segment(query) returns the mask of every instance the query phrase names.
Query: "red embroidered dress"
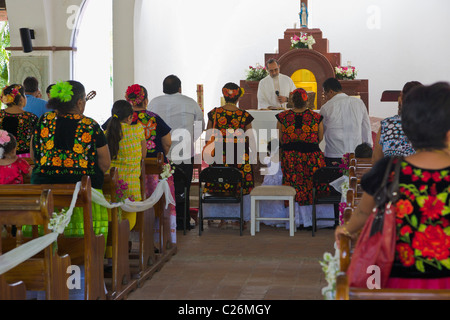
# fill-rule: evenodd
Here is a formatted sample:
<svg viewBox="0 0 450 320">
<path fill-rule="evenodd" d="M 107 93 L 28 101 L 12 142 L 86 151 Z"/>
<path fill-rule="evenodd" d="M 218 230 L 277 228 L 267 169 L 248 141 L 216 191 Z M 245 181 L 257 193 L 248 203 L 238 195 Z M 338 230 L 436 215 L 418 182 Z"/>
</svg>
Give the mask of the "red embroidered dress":
<svg viewBox="0 0 450 320">
<path fill-rule="evenodd" d="M 283 175 L 283 184 L 292 186 L 296 189 L 297 193 L 295 200 L 299 205 L 311 205 L 313 185 L 312 178 L 315 171 L 320 168 L 325 166 L 324 155 L 319 146 L 319 125 L 323 118 L 321 115 L 307 108 L 304 112 L 296 113 L 291 110 L 283 111 L 275 116 L 282 125 L 280 145 L 281 167 Z M 327 192 L 327 187 L 323 186 L 319 191 Z"/>
<path fill-rule="evenodd" d="M 390 277 L 393 278 L 437 280 L 442 279 L 441 283 L 450 285 L 450 174 L 450 167 L 438 170 L 424 169 L 415 166 L 404 160 L 401 164 L 401 171 L 399 179 L 399 186 L 400 200 L 395 204 L 397 221 L 397 235 L 396 254 Z M 373 195 L 379 187 L 387 165 L 388 157 L 379 161 L 362 179 L 361 184 L 366 193 Z M 425 284 L 424 288 L 428 288 L 424 281 L 420 283 Z"/>
</svg>

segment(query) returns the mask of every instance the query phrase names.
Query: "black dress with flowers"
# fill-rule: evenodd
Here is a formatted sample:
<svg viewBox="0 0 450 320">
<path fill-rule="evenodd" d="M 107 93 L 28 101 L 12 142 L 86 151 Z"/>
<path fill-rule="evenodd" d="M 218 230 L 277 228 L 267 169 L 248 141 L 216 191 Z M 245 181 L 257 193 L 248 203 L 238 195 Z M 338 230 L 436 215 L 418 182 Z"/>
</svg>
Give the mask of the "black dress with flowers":
<svg viewBox="0 0 450 320">
<path fill-rule="evenodd" d="M 215 144 L 223 144 L 222 153 L 223 165 L 235 167 L 241 171 L 244 183 L 243 188 L 243 194 L 245 195 L 249 194 L 254 187 L 254 181 L 252 168 L 250 162 L 248 137 L 244 136 L 245 127 L 251 123 L 254 119 L 248 112 L 240 110 L 233 111 L 227 110 L 222 107 L 218 107 L 208 113 L 208 118 L 213 124 L 215 115 L 216 119 L 216 124 L 215 129 L 220 130 L 221 134 L 219 137 L 215 137 Z M 229 192 L 237 186 L 229 185 L 210 184 L 205 188 L 210 192 Z M 234 147 L 234 158 L 232 163 L 227 163 L 227 156 L 226 152 L 227 146 L 227 135 L 232 136 Z M 238 160 L 239 149 L 238 144 L 244 144 L 244 151 L 242 156 Z M 219 150 L 217 146 L 215 150 Z"/>
<path fill-rule="evenodd" d="M 90 175 L 92 188 L 102 192 L 104 177 L 103 171 L 99 168 L 97 150 L 107 144 L 106 138 L 98 123 L 94 120 L 83 115 L 75 114 L 58 115 L 57 111 L 51 111 L 42 116 L 36 125 L 32 141 L 35 163 L 31 179 L 31 184 L 60 184 L 75 183 L 81 180 L 83 175 Z M 108 210 L 97 203 L 92 203 L 92 210 L 93 230 L 96 235 L 103 234 L 106 242 L 108 231 Z M 68 237 L 84 235 L 83 208 L 76 207 L 73 212 L 71 220 L 64 230 L 64 235 Z M 26 235 L 30 230 L 24 229 Z"/>
<path fill-rule="evenodd" d="M 399 278 L 411 278 L 432 279 L 450 277 L 450 167 L 437 170 L 425 169 L 417 167 L 402 159 L 399 179 L 399 201 L 395 204 L 396 212 L 396 224 L 397 230 L 396 253 L 394 262 L 390 277 Z M 381 181 L 388 164 L 389 157 L 385 157 L 373 166 L 371 171 L 364 175 L 361 181 L 362 188 L 366 193 L 373 195 L 381 185 Z"/>
<path fill-rule="evenodd" d="M 74 114 L 58 115 L 58 112 L 53 111 L 47 113 L 39 119 L 35 129 L 32 144 L 36 164 L 33 170 L 31 181 L 32 184 L 53 183 L 74 183 L 80 181 L 82 176 L 86 175 L 90 176 L 92 187 L 96 189 L 102 189 L 103 183 L 103 173 L 98 165 L 97 149 L 107 144 L 106 138 L 102 130 L 95 120 L 79 114 Z"/>
<path fill-rule="evenodd" d="M 304 112 L 298 113 L 291 110 L 283 111 L 275 116 L 282 125 L 280 145 L 281 151 L 281 167 L 283 175 L 283 184 L 293 186 L 297 192 L 295 200 L 299 205 L 312 205 L 312 197 L 313 183 L 312 178 L 315 171 L 320 168 L 325 166 L 324 155 L 319 146 L 319 125 L 323 118 L 321 115 L 307 108 Z M 327 186 L 323 184 L 318 191 L 319 193 L 328 192 Z"/>
<path fill-rule="evenodd" d="M 33 133 L 35 123 L 38 121 L 38 117 L 32 113 L 28 112 L 19 113 L 17 114 L 9 113 L 5 110 L 0 110 L 0 129 L 2 129 L 13 135 L 16 139 L 17 143 L 16 153 L 19 155 L 22 154 L 30 154 L 30 143 L 31 137 Z"/>
</svg>

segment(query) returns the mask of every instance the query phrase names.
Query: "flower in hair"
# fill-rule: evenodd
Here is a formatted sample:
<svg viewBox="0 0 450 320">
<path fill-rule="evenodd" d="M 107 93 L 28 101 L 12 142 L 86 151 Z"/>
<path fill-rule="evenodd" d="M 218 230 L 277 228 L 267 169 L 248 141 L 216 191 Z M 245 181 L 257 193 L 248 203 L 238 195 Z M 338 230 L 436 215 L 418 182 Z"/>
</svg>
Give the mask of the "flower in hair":
<svg viewBox="0 0 450 320">
<path fill-rule="evenodd" d="M 59 82 L 52 86 L 52 87 L 50 91 L 50 98 L 57 98 L 62 102 L 70 102 L 74 94 L 73 91 L 73 86 L 68 82 Z"/>
<path fill-rule="evenodd" d="M 222 92 L 225 97 L 233 99 L 234 98 L 237 96 L 241 97 L 240 96 L 241 91 L 239 90 L 242 88 L 234 89 L 224 88 L 223 87 Z"/>
<path fill-rule="evenodd" d="M 7 131 L 4 130 L 0 130 L 0 145 L 4 145 L 10 142 L 10 140 L 11 140 L 9 135 Z"/>
<path fill-rule="evenodd" d="M 4 104 L 8 104 L 13 103 L 17 95 L 20 95 L 20 91 L 18 90 L 22 87 L 20 85 L 14 87 L 9 94 L 5 94 L 4 92 L 7 87 L 8 89 L 8 86 L 4 87 L 2 91 L 1 100 Z"/>
<path fill-rule="evenodd" d="M 144 89 L 138 84 L 133 84 L 127 88 L 125 95 L 126 100 L 132 104 L 134 106 L 141 104 L 144 100 L 145 94 Z"/>
<path fill-rule="evenodd" d="M 306 102 L 308 100 L 308 96 L 306 91 L 302 88 L 299 88 L 295 89 L 292 93 L 292 94 L 299 93 L 301 95 L 302 99 L 302 100 Z"/>
</svg>

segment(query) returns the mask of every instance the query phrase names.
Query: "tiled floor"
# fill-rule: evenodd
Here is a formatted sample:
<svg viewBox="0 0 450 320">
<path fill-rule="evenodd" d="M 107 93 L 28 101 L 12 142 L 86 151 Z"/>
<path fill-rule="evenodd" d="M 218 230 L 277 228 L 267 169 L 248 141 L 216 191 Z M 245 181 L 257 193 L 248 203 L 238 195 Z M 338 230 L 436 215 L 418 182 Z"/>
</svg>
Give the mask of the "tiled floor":
<svg viewBox="0 0 450 320">
<path fill-rule="evenodd" d="M 179 230 L 177 236 L 178 252 L 150 279 L 145 282 L 142 287 L 129 294 L 128 300 L 267 300 L 322 300 L 321 289 L 327 285 L 319 262 L 326 251 L 333 253 L 334 231 L 330 229 L 320 229 L 313 238 L 310 231 L 298 230 L 293 238 L 289 236 L 289 231 L 283 228 L 275 228 L 261 224 L 261 232 L 251 237 L 248 227 L 240 237 L 239 230 L 227 229 L 218 229 L 217 225 L 205 226 L 205 230 L 200 237 L 197 228 L 184 235 Z"/>
</svg>

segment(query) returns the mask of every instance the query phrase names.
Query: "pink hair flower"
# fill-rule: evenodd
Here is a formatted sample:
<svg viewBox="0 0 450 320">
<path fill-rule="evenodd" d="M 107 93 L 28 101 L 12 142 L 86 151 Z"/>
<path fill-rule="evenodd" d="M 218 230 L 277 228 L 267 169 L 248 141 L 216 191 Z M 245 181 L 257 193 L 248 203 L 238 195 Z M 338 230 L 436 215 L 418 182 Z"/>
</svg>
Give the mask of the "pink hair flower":
<svg viewBox="0 0 450 320">
<path fill-rule="evenodd" d="M 0 130 L 0 144 L 3 145 L 10 142 L 10 136 L 9 136 L 7 131 L 3 130 Z"/>
</svg>

